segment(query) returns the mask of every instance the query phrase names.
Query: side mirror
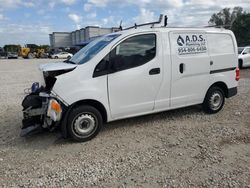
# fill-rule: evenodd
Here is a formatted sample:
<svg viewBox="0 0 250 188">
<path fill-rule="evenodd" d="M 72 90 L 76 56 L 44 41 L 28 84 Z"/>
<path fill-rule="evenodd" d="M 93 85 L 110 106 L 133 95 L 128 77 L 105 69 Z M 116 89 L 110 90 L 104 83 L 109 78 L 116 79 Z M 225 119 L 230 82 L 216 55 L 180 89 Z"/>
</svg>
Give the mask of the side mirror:
<svg viewBox="0 0 250 188">
<path fill-rule="evenodd" d="M 243 51 L 242 55 L 246 55 L 248 53 L 244 52 Z"/>
</svg>

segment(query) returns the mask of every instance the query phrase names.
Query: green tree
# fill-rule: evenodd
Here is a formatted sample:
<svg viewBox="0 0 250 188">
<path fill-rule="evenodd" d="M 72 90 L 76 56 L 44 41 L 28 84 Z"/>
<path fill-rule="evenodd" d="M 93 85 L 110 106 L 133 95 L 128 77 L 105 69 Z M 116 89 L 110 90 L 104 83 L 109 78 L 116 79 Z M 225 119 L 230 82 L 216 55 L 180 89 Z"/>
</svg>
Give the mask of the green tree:
<svg viewBox="0 0 250 188">
<path fill-rule="evenodd" d="M 245 46 L 250 45 L 250 13 L 246 14 L 246 13 L 237 17 L 232 26 L 232 30 L 234 33 L 236 37 L 238 44 L 238 46 Z"/>
<path fill-rule="evenodd" d="M 233 23 L 237 18 L 238 17 L 243 14 L 243 8 L 241 7 L 234 7 L 232 10 L 232 12 L 230 8 L 226 8 L 222 9 L 219 13 L 214 13 L 211 17 L 209 21 L 209 24 L 219 26 L 221 26 L 225 28 L 230 29 Z"/>
<path fill-rule="evenodd" d="M 40 45 L 40 48 L 45 50 L 45 52 L 48 52 L 50 48 L 50 46 L 48 45 Z"/>
<path fill-rule="evenodd" d="M 3 47 L 6 52 L 19 52 L 19 51 L 21 47 L 20 45 L 8 44 L 10 45 L 6 45 Z"/>
</svg>

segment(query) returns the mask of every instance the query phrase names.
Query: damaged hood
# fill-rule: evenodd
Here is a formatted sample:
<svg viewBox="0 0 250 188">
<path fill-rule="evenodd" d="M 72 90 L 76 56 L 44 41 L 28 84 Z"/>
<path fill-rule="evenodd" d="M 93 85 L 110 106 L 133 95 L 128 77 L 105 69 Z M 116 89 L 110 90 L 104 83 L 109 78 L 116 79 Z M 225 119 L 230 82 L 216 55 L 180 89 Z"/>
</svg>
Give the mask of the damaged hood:
<svg viewBox="0 0 250 188">
<path fill-rule="evenodd" d="M 71 64 L 63 62 L 59 62 L 57 63 L 49 63 L 40 65 L 39 69 L 44 72 L 56 71 L 63 70 L 70 70 L 75 68 L 76 67 L 78 66 L 75 64 Z"/>
</svg>

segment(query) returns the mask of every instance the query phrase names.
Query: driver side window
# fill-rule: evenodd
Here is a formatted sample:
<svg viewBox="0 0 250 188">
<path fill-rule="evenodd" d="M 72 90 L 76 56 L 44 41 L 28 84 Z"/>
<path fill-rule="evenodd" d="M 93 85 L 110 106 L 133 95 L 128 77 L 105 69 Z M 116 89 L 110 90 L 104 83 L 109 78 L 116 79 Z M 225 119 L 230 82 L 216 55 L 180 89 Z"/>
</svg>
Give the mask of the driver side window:
<svg viewBox="0 0 250 188">
<path fill-rule="evenodd" d="M 111 55 L 111 69 L 113 69 L 113 71 L 119 71 L 128 69 L 143 65 L 144 64 L 152 60 L 156 55 L 156 35 L 154 34 L 145 34 L 143 35 L 135 36 L 125 40 L 114 49 L 112 50 Z"/>
<path fill-rule="evenodd" d="M 104 57 L 95 68 L 93 75 L 93 77 L 97 77 L 105 75 L 109 73 L 120 71 L 140 66 L 150 61 L 155 58 L 156 54 L 156 35 L 154 34 L 145 34 L 141 35 L 135 36 L 125 40 Z"/>
</svg>

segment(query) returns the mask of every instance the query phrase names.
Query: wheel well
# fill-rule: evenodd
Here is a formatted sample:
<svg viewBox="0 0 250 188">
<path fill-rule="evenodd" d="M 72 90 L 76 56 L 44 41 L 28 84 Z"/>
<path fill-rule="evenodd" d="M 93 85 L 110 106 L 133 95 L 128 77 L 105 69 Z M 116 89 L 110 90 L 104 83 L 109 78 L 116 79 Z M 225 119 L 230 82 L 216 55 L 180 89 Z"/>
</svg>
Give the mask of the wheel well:
<svg viewBox="0 0 250 188">
<path fill-rule="evenodd" d="M 79 101 L 73 104 L 72 108 L 77 107 L 75 106 L 85 105 L 89 105 L 95 107 L 101 114 L 104 122 L 107 122 L 107 112 L 105 108 L 102 103 L 98 102 L 100 101 L 92 100 L 81 100 L 83 101 Z"/>
<path fill-rule="evenodd" d="M 223 91 L 226 97 L 228 97 L 228 89 L 227 85 L 223 82 L 218 82 L 214 83 L 212 86 L 211 85 L 209 89 L 215 86 L 221 88 Z"/>
<path fill-rule="evenodd" d="M 239 59 L 238 62 L 239 68 L 242 68 L 239 66 L 243 66 L 243 59 Z"/>
</svg>

